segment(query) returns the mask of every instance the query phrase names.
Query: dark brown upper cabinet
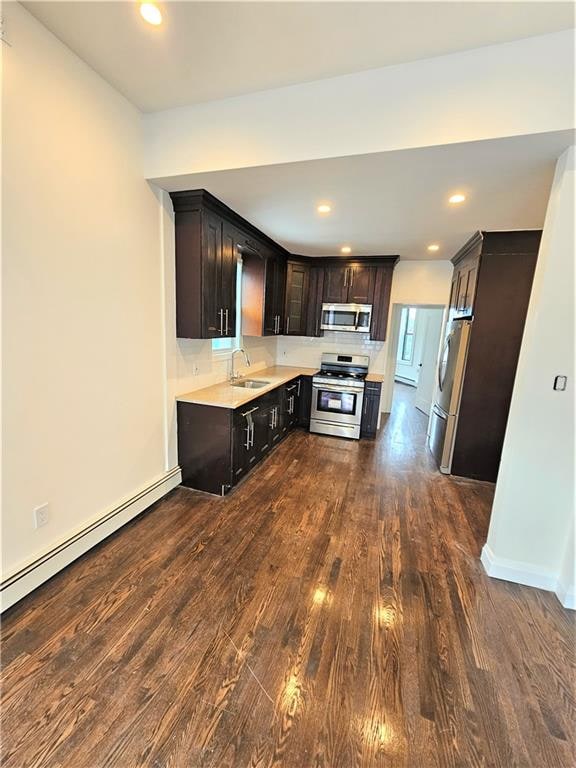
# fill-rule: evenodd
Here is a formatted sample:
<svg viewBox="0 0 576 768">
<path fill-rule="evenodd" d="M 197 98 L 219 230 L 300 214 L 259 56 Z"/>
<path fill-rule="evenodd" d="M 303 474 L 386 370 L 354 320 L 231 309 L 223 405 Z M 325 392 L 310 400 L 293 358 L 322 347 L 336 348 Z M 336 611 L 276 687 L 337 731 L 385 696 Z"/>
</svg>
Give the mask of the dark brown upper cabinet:
<svg viewBox="0 0 576 768">
<path fill-rule="evenodd" d="M 288 261 L 287 267 L 286 280 L 285 323 L 284 331 L 285 335 L 306 335 L 307 327 L 307 315 L 309 299 L 310 267 L 307 263 Z"/>
<path fill-rule="evenodd" d="M 285 312 L 284 303 L 286 276 L 286 262 L 282 255 L 273 252 L 268 255 L 266 266 L 266 274 L 264 298 L 264 335 L 279 335 L 283 333 L 284 329 L 284 314 Z"/>
<path fill-rule="evenodd" d="M 375 267 L 358 264 L 351 264 L 348 269 L 348 301 L 363 304 L 372 304 L 374 299 Z"/>
<path fill-rule="evenodd" d="M 323 300 L 327 303 L 355 303 L 372 304 L 374 297 L 375 267 L 349 262 L 339 265 L 326 267 L 325 275 Z"/>
<path fill-rule="evenodd" d="M 323 266 L 314 264 L 314 259 L 310 266 L 308 298 L 306 317 L 305 335 L 311 337 L 319 337 L 323 335 L 323 331 L 320 326 L 325 274 L 325 270 Z"/>
<path fill-rule="evenodd" d="M 286 274 L 285 260 L 283 255 L 264 245 L 257 254 L 249 250 L 242 252 L 242 334 L 249 336 L 266 336 L 282 334 L 284 329 L 284 297 Z"/>
<path fill-rule="evenodd" d="M 220 212 L 216 206 L 211 207 L 203 196 L 197 193 L 171 193 L 175 214 L 176 271 L 176 314 L 177 336 L 181 338 L 215 338 L 235 336 L 237 243 L 238 231 Z"/>
<path fill-rule="evenodd" d="M 215 338 L 235 336 L 237 265 L 238 259 L 242 258 L 242 333 L 249 336 L 288 335 L 323 336 L 320 324 L 322 302 L 373 304 L 370 338 L 385 341 L 393 269 L 399 257 L 395 256 L 358 257 L 344 262 L 341 258 L 294 256 L 204 189 L 170 193 L 175 213 L 177 336 L 181 338 Z"/>
</svg>

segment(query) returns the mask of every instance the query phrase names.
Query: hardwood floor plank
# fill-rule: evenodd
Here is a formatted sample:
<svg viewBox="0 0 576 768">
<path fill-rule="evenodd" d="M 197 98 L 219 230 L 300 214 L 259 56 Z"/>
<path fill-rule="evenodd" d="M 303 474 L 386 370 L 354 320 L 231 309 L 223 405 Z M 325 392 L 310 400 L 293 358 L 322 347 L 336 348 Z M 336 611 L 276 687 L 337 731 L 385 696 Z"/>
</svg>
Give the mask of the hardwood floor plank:
<svg viewBox="0 0 576 768">
<path fill-rule="evenodd" d="M 408 388 L 399 388 L 393 412 L 375 441 L 349 441 L 295 432 L 225 499 L 179 488 L 5 614 L 2 629 L 2 765 L 8 768 L 246 768 L 568 768 L 576 763 L 574 724 L 576 718 L 574 614 L 563 609 L 552 594 L 487 578 L 478 559 L 489 522 L 492 486 L 439 475 L 425 447 L 426 418 L 414 408 Z"/>
</svg>

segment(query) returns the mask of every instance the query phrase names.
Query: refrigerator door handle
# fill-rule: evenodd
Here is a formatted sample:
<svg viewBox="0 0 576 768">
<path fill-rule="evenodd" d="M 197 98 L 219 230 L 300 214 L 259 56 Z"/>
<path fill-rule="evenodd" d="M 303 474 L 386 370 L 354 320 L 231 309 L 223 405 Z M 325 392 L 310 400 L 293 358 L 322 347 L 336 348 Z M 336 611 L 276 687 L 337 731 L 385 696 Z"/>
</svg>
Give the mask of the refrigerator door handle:
<svg viewBox="0 0 576 768">
<path fill-rule="evenodd" d="M 442 368 L 444 363 L 447 359 L 449 354 L 450 336 L 448 336 L 445 342 L 440 359 L 438 365 L 438 384 L 440 392 L 444 391 L 443 390 L 444 381 L 442 375 Z"/>
</svg>

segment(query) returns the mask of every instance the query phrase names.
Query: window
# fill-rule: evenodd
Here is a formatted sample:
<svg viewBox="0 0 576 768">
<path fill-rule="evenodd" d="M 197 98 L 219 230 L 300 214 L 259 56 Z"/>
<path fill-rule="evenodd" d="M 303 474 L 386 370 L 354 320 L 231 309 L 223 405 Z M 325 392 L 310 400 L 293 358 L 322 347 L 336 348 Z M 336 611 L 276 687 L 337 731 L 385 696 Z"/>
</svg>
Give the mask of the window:
<svg viewBox="0 0 576 768">
<path fill-rule="evenodd" d="M 399 348 L 400 352 L 400 361 L 407 363 L 412 363 L 414 351 L 414 340 L 417 311 L 416 307 L 402 308 L 400 340 Z"/>
<path fill-rule="evenodd" d="M 236 334 L 234 338 L 216 338 L 212 339 L 212 351 L 221 351 L 230 350 L 241 345 L 241 326 L 242 304 L 242 294 L 241 290 L 242 284 L 242 262 L 240 258 L 237 263 L 236 304 Z"/>
</svg>

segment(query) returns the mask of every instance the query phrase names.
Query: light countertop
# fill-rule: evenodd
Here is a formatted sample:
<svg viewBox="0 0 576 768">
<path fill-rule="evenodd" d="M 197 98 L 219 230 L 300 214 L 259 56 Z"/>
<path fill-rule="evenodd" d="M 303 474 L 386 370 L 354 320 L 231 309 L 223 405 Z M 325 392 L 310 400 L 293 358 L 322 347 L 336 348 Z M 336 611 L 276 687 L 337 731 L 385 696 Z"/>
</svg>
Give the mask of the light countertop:
<svg viewBox="0 0 576 768">
<path fill-rule="evenodd" d="M 240 407 L 264 394 L 301 375 L 312 376 L 319 372 L 319 368 L 314 368 L 290 366 L 275 366 L 259 370 L 253 373 L 247 372 L 242 378 L 268 381 L 265 386 L 257 389 L 248 389 L 232 386 L 229 381 L 223 382 L 176 396 L 176 400 L 180 402 L 234 409 Z M 380 374 L 368 374 L 365 381 L 384 382 L 384 376 Z"/>
<path fill-rule="evenodd" d="M 318 372 L 319 368 L 312 368 L 288 366 L 276 366 L 258 370 L 253 373 L 249 372 L 241 378 L 263 380 L 270 382 L 263 387 L 256 389 L 247 389 L 233 386 L 227 381 L 177 396 L 176 401 L 233 409 L 240 407 L 264 394 L 297 377 L 303 375 L 312 376 Z"/>
</svg>

